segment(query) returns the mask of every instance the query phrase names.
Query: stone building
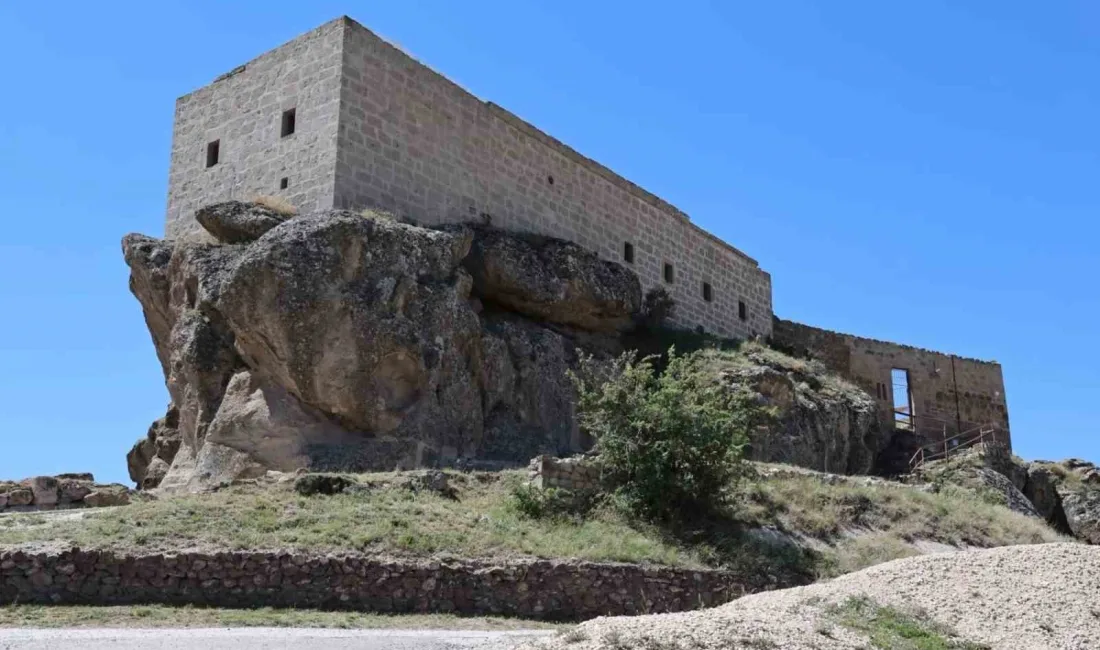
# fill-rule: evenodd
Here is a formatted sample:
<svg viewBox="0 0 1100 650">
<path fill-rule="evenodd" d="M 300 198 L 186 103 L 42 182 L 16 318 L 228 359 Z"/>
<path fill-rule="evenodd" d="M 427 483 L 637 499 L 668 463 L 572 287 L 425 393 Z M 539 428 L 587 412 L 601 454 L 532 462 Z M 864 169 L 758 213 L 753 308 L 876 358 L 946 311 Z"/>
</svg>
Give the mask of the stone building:
<svg viewBox="0 0 1100 650">
<path fill-rule="evenodd" d="M 336 207 L 384 209 L 426 225 L 470 221 L 568 239 L 636 271 L 645 288 L 664 286 L 677 302 L 676 325 L 730 337 L 763 336 L 823 358 L 836 371 L 852 378 L 880 400 L 883 422 L 915 433 L 917 445 L 972 428 L 974 424 L 996 423 L 1008 440 L 1008 421 L 1000 366 L 773 320 L 771 278 L 755 260 L 696 225 L 682 211 L 491 102 L 481 100 L 347 17 L 338 18 L 226 73 L 207 86 L 179 98 L 175 110 L 166 229 L 167 237 L 203 238 L 193 214 L 198 207 L 215 201 L 280 196 L 302 211 Z"/>
<path fill-rule="evenodd" d="M 484 102 L 346 17 L 326 24 L 263 55 L 178 100 L 174 123 L 166 236 L 173 237 L 201 236 L 193 212 L 203 204 L 226 199 L 248 200 L 263 195 L 284 197 L 301 211 L 330 208 L 383 208 L 427 225 L 471 221 L 568 239 L 633 269 L 646 287 L 665 286 L 678 303 L 678 324 L 727 336 L 769 335 L 772 327 L 771 278 L 753 259 L 692 223 L 685 213 L 494 104 Z"/>
</svg>

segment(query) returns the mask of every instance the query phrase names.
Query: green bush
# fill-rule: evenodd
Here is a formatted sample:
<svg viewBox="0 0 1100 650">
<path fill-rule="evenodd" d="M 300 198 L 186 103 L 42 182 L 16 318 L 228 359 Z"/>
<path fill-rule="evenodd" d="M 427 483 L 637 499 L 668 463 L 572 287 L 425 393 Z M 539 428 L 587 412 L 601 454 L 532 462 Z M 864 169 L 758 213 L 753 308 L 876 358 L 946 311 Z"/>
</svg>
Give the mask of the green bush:
<svg viewBox="0 0 1100 650">
<path fill-rule="evenodd" d="M 512 488 L 510 505 L 523 516 L 532 519 L 571 520 L 583 519 L 596 503 L 593 495 L 557 488 L 539 488 L 529 485 L 520 485 Z"/>
<path fill-rule="evenodd" d="M 582 427 L 593 437 L 602 468 L 601 482 L 613 501 L 634 515 L 653 520 L 666 520 L 710 512 L 725 506 L 736 485 L 748 469 L 742 458 L 750 429 L 758 422 L 762 412 L 746 391 L 721 383 L 708 365 L 705 351 L 681 355 L 670 349 L 665 371 L 657 373 L 654 356 L 638 360 L 632 352 L 622 356 L 607 369 L 586 358 L 574 377 L 578 390 L 578 415 Z"/>
</svg>

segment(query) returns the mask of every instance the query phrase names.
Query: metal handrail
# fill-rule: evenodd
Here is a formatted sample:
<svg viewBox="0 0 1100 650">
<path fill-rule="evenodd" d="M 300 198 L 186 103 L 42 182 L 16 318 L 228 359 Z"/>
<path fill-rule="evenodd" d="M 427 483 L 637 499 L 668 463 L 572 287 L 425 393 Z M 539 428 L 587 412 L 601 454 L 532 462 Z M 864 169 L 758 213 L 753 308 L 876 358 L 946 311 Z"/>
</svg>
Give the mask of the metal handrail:
<svg viewBox="0 0 1100 650">
<path fill-rule="evenodd" d="M 910 459 L 910 467 L 912 472 L 927 462 L 949 457 L 951 452 L 968 448 L 985 442 L 988 437 L 992 443 L 999 443 L 998 436 L 999 427 L 995 424 L 988 424 L 975 427 L 949 438 L 945 437 L 942 443 L 935 443 L 920 447 Z M 953 447 L 949 446 L 950 441 L 966 438 L 965 442 L 961 442 Z"/>
</svg>

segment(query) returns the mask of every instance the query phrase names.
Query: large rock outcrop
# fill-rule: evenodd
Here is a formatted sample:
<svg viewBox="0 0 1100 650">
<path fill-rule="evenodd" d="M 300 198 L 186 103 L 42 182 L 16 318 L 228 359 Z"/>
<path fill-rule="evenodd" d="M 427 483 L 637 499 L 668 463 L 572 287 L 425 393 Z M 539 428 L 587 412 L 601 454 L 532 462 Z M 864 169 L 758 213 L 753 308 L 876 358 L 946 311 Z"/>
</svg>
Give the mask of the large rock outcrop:
<svg viewBox="0 0 1100 650">
<path fill-rule="evenodd" d="M 1001 445 L 979 445 L 958 452 L 950 458 L 928 463 L 919 469 L 916 478 L 939 485 L 951 485 L 987 494 L 992 493 L 1003 495 L 1007 505 L 1016 511 L 1043 518 L 1055 530 L 1091 544 L 1100 544 L 1100 468 L 1090 462 L 1074 459 L 1055 462 L 1042 460 L 1026 462 L 1014 456 Z"/>
<path fill-rule="evenodd" d="M 847 474 L 870 474 L 874 468 L 875 459 L 887 442 L 879 430 L 875 401 L 858 387 L 828 373 L 820 363 L 793 358 L 755 343 L 746 343 L 739 352 L 714 355 L 722 381 L 754 391 L 760 403 L 770 408 L 775 414 L 774 422 L 760 430 L 751 440 L 750 455 L 753 460 L 791 464 L 820 471 Z"/>
<path fill-rule="evenodd" d="M 514 236 L 498 230 L 479 227 L 465 266 L 472 275 L 477 293 L 493 303 L 553 323 L 600 331 L 625 330 L 642 305 L 641 286 L 633 272 L 617 264 L 595 260 L 590 252 L 571 242 L 536 235 Z"/>
<path fill-rule="evenodd" d="M 426 465 L 458 458 L 478 458 L 525 463 L 533 454 L 577 452 L 580 444 L 572 414 L 573 392 L 566 372 L 577 359 L 577 347 L 626 326 L 640 302 L 640 283 L 631 272 L 563 241 L 525 238 L 483 228 L 427 229 L 347 211 L 329 211 L 287 219 L 255 206 L 235 203 L 204 207 L 200 221 L 221 244 L 161 240 L 130 234 L 122 242 L 132 290 L 142 305 L 172 401 L 169 412 L 127 456 L 132 478 L 143 487 L 195 490 L 272 469 L 371 470 Z"/>
</svg>

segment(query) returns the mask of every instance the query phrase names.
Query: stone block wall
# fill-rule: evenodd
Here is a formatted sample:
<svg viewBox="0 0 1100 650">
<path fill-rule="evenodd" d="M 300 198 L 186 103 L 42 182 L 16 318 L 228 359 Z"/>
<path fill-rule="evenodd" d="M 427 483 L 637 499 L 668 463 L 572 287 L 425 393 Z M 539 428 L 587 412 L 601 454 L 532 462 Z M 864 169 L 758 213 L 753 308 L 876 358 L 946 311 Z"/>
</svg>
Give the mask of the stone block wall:
<svg viewBox="0 0 1100 650">
<path fill-rule="evenodd" d="M 740 577 L 730 572 L 622 564 L 543 560 L 517 561 L 497 564 L 470 560 L 421 561 L 373 558 L 366 556 L 318 556 L 301 554 L 232 551 L 203 553 L 131 555 L 102 550 L 47 552 L 0 550 L 0 605 L 18 603 L 102 605 L 160 604 L 239 608 L 276 607 L 338 609 L 390 613 L 454 613 L 468 615 L 505 615 L 554 620 L 581 620 L 603 615 L 630 615 L 682 611 L 722 604 L 751 591 L 776 587 L 761 576 Z"/>
<path fill-rule="evenodd" d="M 529 467 L 531 484 L 539 488 L 558 488 L 576 491 L 586 491 L 598 489 L 600 474 L 598 467 L 586 461 L 582 458 L 558 458 L 548 455 L 541 455 L 533 459 Z"/>
<path fill-rule="evenodd" d="M 981 361 L 904 345 L 847 335 L 776 318 L 772 336 L 773 343 L 800 353 L 807 353 L 821 360 L 831 369 L 856 383 L 878 401 L 880 418 L 885 431 L 894 428 L 894 390 L 891 372 L 894 368 L 908 370 L 917 446 L 943 441 L 945 430 L 948 437 L 980 425 L 995 424 L 1003 431 L 1003 443 L 1011 448 L 1008 413 L 1001 366 L 994 362 Z"/>
<path fill-rule="evenodd" d="M 207 236 L 194 219 L 194 211 L 203 205 L 233 199 L 249 201 L 259 196 L 280 196 L 304 211 L 332 207 L 338 118 L 343 22 L 333 21 L 230 71 L 211 84 L 177 99 L 173 133 L 165 236 L 203 239 Z M 282 137 L 282 115 L 288 109 L 295 109 L 294 134 Z M 217 140 L 220 160 L 207 168 L 207 146 Z M 281 188 L 284 177 L 288 187 Z"/>
<path fill-rule="evenodd" d="M 754 260 L 693 224 L 683 212 L 494 104 L 483 101 L 352 21 L 347 19 L 344 44 L 336 198 L 337 208 L 379 207 L 409 216 L 423 223 L 486 221 L 507 229 L 539 233 L 573 241 L 607 259 L 622 263 L 637 272 L 645 288 L 664 286 L 678 302 L 676 325 L 692 328 L 700 326 L 718 335 L 744 337 L 771 333 L 771 278 Z M 633 262 L 624 258 L 627 243 L 633 248 Z M 710 301 L 704 297 L 704 283 L 710 284 Z M 671 281 L 666 280 L 665 265 L 671 265 Z M 744 302 L 744 319 L 738 304 Z"/>
<path fill-rule="evenodd" d="M 259 57 L 204 88 L 178 99 L 175 120 L 166 232 L 169 237 L 204 238 L 192 216 L 196 207 L 217 201 L 275 194 L 287 199 L 302 212 L 329 207 L 386 209 L 427 225 L 472 221 L 567 239 L 636 271 L 646 289 L 663 285 L 678 303 L 675 325 L 738 338 L 770 333 L 772 324 L 771 279 L 754 260 L 692 223 L 685 213 L 494 104 L 484 102 L 349 19 L 340 18 Z M 280 138 L 280 116 L 290 107 L 296 110 L 296 133 Z M 206 145 L 218 139 L 221 161 L 206 168 Z"/>
</svg>

